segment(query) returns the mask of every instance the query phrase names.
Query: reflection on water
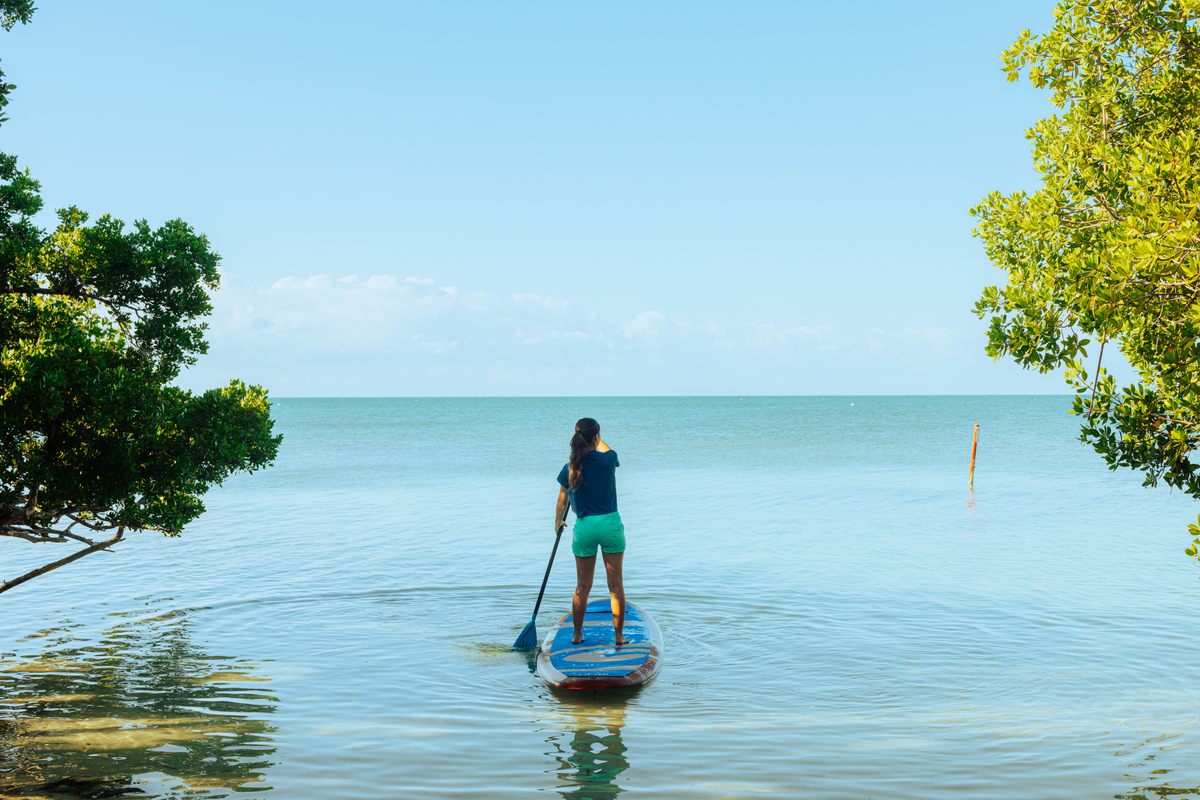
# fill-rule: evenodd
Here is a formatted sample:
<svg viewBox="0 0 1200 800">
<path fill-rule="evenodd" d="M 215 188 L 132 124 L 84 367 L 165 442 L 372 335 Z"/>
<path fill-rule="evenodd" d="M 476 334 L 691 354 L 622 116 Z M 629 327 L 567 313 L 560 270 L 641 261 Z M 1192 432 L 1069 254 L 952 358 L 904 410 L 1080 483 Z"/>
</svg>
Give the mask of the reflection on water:
<svg viewBox="0 0 1200 800">
<path fill-rule="evenodd" d="M 188 617 L 180 611 L 155 617 L 122 620 L 96 636 L 86 636 L 77 626 L 65 625 L 28 636 L 0 656 L 0 797 L 114 797 L 120 795 L 218 797 L 237 792 L 269 790 L 264 778 L 275 750 L 268 718 L 278 700 L 264 689 L 259 666 L 239 659 L 206 653 L 190 641 Z"/>
<path fill-rule="evenodd" d="M 1120 759 L 1134 759 L 1128 765 L 1124 778 L 1126 782 L 1136 784 L 1135 788 L 1116 796 L 1115 800 L 1154 800 L 1158 798 L 1170 798 L 1174 800 L 1194 800 L 1200 797 L 1200 787 L 1182 788 L 1173 785 L 1168 777 L 1173 770 L 1158 765 L 1159 753 L 1171 748 L 1178 736 L 1173 734 L 1163 734 L 1136 741 L 1133 745 L 1124 746 L 1113 754 Z"/>
<path fill-rule="evenodd" d="M 630 766 L 621 734 L 626 718 L 626 707 L 624 698 L 617 696 L 591 701 L 564 701 L 558 710 L 562 713 L 562 730 L 552 735 L 548 741 L 557 760 L 558 791 L 568 800 L 605 800 L 616 797 L 623 792 L 616 779 Z"/>
</svg>

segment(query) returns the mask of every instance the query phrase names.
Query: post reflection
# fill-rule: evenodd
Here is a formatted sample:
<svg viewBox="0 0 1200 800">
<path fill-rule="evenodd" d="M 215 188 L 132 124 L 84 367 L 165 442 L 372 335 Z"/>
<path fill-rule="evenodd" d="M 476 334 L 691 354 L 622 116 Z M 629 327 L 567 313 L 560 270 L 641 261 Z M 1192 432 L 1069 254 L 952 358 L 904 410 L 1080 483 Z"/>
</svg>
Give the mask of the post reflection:
<svg viewBox="0 0 1200 800">
<path fill-rule="evenodd" d="M 258 666 L 242 659 L 210 654 L 192 642 L 186 613 L 173 612 L 154 617 L 122 620 L 99 635 L 85 636 L 74 625 L 47 630 L 27 637 L 0 655 L 0 797 L 50 794 L 70 797 L 159 796 L 222 797 L 238 792 L 266 790 L 265 773 L 273 762 L 275 730 L 267 721 L 278 700 L 262 686 L 266 679 Z"/>
<path fill-rule="evenodd" d="M 626 701 L 618 697 L 605 702 L 599 701 L 564 702 L 560 709 L 564 729 L 548 739 L 559 763 L 557 771 L 558 789 L 562 797 L 571 800 L 605 800 L 616 797 L 624 791 L 617 780 L 630 766 L 621 734 L 626 718 Z"/>
</svg>

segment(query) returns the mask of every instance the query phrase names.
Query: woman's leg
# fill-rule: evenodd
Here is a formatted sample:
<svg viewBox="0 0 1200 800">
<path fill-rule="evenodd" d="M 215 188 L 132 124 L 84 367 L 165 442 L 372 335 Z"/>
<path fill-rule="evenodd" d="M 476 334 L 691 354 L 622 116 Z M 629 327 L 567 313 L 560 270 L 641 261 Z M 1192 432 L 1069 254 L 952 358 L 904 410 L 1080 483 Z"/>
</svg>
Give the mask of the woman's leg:
<svg viewBox="0 0 1200 800">
<path fill-rule="evenodd" d="M 623 625 L 626 605 L 622 574 L 623 558 L 623 552 L 619 553 L 604 553 L 603 556 L 609 590 L 616 646 L 624 645 L 623 632 Z"/>
<path fill-rule="evenodd" d="M 572 605 L 574 633 L 573 643 L 577 644 L 583 641 L 582 631 L 588 601 L 588 597 L 593 581 L 596 557 L 594 556 L 584 558 L 576 556 L 577 582 Z"/>
</svg>

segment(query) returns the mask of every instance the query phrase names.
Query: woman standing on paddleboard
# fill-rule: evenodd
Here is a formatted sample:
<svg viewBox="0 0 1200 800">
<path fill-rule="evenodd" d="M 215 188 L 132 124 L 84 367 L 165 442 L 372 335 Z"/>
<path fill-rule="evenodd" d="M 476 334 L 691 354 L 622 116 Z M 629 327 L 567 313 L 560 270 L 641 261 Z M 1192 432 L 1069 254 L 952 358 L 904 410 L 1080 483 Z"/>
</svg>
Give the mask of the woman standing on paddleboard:
<svg viewBox="0 0 1200 800">
<path fill-rule="evenodd" d="M 617 454 L 601 439 L 599 422 L 591 418 L 583 418 L 577 421 L 570 443 L 570 459 L 558 476 L 560 486 L 554 526 L 556 535 L 562 531 L 568 501 L 577 515 L 573 530 L 572 550 L 576 560 L 577 582 L 572 605 L 574 631 L 573 644 L 585 641 L 583 629 L 589 593 L 593 582 L 597 548 L 602 551 L 610 596 L 616 646 L 624 645 L 623 628 L 626 607 L 622 576 L 622 565 L 625 546 L 624 527 L 617 509 L 615 470 L 619 465 Z"/>
</svg>

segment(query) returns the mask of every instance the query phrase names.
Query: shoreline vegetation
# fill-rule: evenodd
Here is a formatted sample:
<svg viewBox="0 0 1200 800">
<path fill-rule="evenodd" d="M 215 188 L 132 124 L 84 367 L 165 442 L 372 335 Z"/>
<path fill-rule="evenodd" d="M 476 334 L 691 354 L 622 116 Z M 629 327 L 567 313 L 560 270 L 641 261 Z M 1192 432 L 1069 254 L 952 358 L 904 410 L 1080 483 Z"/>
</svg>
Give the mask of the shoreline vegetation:
<svg viewBox="0 0 1200 800">
<path fill-rule="evenodd" d="M 986 353 L 1044 373 L 1061 371 L 1074 392 L 1073 411 L 1080 419 L 1080 439 L 1091 446 L 1112 470 L 1130 469 L 1141 473 L 1148 487 L 1162 483 L 1200 499 L 1200 471 L 1192 456 L 1200 442 L 1200 323 L 1195 308 L 1200 286 L 1200 106 L 1200 5 L 1190 0 L 1143 2 L 1136 0 L 1061 0 L 1055 7 L 1053 26 L 1041 34 L 1027 30 L 1002 54 L 1004 74 L 1013 83 L 1023 77 L 1048 95 L 1055 112 L 1027 130 L 1040 185 L 1034 191 L 992 192 L 971 210 L 988 259 L 1005 274 L 1005 284 L 985 287 L 974 311 L 989 323 Z M 1122 389 L 1105 359 L 1107 347 L 1110 365 L 1118 351 L 1136 377 Z M 1200 560 L 1200 520 L 1197 516 L 1187 554 Z"/>
<path fill-rule="evenodd" d="M 134 531 L 157 531 L 173 537 L 205 511 L 201 496 L 234 473 L 261 469 L 274 462 L 281 439 L 273 433 L 267 391 L 234 379 L 222 388 L 195 394 L 172 385 L 181 372 L 207 351 L 205 318 L 213 311 L 209 294 L 219 286 L 219 258 L 204 237 L 178 218 L 153 229 L 144 219 L 130 226 L 107 214 L 90 224 L 88 215 L 74 206 L 57 210 L 58 227 L 46 232 L 33 221 L 42 209 L 40 186 L 11 154 L 0 153 L 0 459 L 0 536 L 37 546 L 52 544 L 75 546 L 74 552 L 0 582 L 0 594 L 99 551 L 109 551 Z M 29 0 L 0 0 L 0 22 L 6 31 L 30 21 L 35 9 Z M 14 88 L 0 72 L 0 112 Z"/>
</svg>

